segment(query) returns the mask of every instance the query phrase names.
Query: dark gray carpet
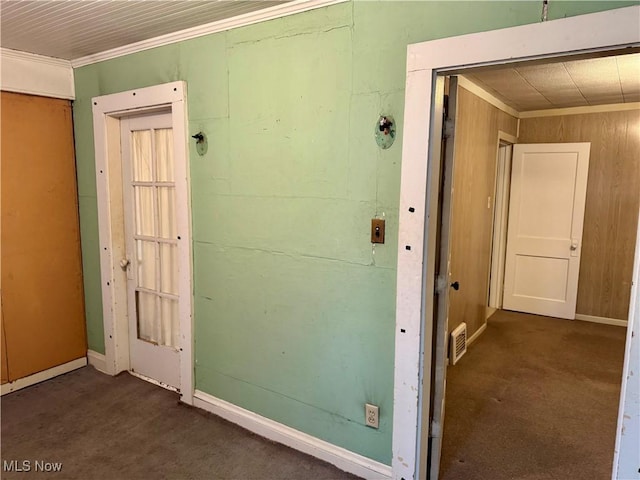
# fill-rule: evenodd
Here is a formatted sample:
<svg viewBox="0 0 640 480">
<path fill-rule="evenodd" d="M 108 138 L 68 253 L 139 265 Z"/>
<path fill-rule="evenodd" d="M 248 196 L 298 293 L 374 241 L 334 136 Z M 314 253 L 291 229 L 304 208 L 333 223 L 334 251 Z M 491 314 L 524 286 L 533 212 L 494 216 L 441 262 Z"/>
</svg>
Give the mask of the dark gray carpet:
<svg viewBox="0 0 640 480">
<path fill-rule="evenodd" d="M 357 478 L 314 458 L 262 438 L 207 412 L 180 404 L 177 395 L 126 374 L 110 377 L 97 372 L 90 366 L 6 396 L 1 399 L 2 460 L 30 460 L 32 470 L 28 473 L 2 472 L 3 479 L 130 479 L 352 479 Z M 60 473 L 34 473 L 35 460 L 64 463 Z"/>
<path fill-rule="evenodd" d="M 614 445 L 626 329 L 619 327 L 499 311 L 489 320 L 487 329 L 459 362 L 448 369 L 444 436 L 441 470 L 443 480 L 594 480 L 611 478 Z"/>
</svg>

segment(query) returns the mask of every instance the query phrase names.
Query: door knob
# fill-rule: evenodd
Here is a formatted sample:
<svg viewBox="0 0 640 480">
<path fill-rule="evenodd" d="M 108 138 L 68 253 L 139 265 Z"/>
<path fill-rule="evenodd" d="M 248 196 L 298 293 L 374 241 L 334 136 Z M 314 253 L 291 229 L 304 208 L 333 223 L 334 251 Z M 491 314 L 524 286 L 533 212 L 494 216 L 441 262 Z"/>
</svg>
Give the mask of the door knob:
<svg viewBox="0 0 640 480">
<path fill-rule="evenodd" d="M 577 249 L 578 251 L 579 241 L 576 239 L 572 239 L 570 246 L 570 256 L 572 257 L 576 257 L 578 256 Z"/>
<path fill-rule="evenodd" d="M 460 282 L 456 281 L 452 283 L 451 286 L 454 290 L 458 291 L 460 287 L 459 283 Z"/>
<path fill-rule="evenodd" d="M 128 258 L 124 258 L 120 261 L 120 265 L 123 270 L 126 270 L 129 264 L 130 264 L 130 260 Z"/>
</svg>

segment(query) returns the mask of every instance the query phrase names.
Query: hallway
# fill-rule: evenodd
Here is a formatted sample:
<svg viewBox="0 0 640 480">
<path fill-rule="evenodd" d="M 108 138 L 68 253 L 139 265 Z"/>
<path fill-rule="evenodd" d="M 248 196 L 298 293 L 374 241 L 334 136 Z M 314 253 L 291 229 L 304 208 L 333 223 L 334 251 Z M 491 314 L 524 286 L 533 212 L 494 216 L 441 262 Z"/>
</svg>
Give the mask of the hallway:
<svg viewBox="0 0 640 480">
<path fill-rule="evenodd" d="M 609 479 L 611 475 L 626 329 L 620 327 L 576 321 L 570 321 L 504 311 L 499 311 L 490 318 L 485 332 L 456 365 L 448 367 L 441 480 L 494 480 Z"/>
</svg>

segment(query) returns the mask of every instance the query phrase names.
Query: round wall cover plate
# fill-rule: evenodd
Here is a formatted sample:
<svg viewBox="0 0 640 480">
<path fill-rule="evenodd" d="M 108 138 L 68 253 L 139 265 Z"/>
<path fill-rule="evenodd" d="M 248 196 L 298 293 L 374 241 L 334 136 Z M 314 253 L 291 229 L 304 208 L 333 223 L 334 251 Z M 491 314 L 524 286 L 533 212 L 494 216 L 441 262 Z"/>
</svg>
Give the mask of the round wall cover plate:
<svg viewBox="0 0 640 480">
<path fill-rule="evenodd" d="M 396 134 L 396 126 L 395 121 L 392 116 L 384 115 L 380 116 L 375 126 L 375 138 L 378 146 L 383 149 L 388 149 L 394 142 Z"/>
<path fill-rule="evenodd" d="M 208 147 L 208 140 L 206 134 L 202 132 L 200 132 L 192 137 L 196 139 L 196 150 L 198 154 L 198 155 L 203 156 L 207 153 Z"/>
</svg>

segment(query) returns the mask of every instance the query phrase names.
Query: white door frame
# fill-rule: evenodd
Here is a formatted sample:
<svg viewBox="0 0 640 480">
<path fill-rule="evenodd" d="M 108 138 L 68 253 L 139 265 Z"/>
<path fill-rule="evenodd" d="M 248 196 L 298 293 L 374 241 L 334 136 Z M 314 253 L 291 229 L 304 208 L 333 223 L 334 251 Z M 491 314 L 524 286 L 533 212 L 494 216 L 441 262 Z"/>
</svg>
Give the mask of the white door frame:
<svg viewBox="0 0 640 480">
<path fill-rule="evenodd" d="M 438 232 L 436 221 L 439 207 L 439 162 L 433 160 L 440 158 L 441 123 L 434 113 L 434 90 L 437 74 L 458 72 L 473 66 L 510 63 L 516 61 L 556 57 L 579 53 L 611 50 L 640 44 L 640 6 L 635 6 L 608 11 L 493 31 L 466 35 L 410 45 L 407 52 L 407 70 L 402 161 L 397 272 L 395 363 L 392 463 L 394 479 L 416 479 L 420 468 L 419 461 L 422 445 L 428 438 L 428 418 L 423 420 L 419 413 L 429 411 L 433 315 L 436 236 Z M 628 333 L 633 331 L 630 318 Z"/>
<path fill-rule="evenodd" d="M 490 265 L 489 292 L 488 306 L 490 311 L 502 308 L 502 295 L 504 275 L 504 267 L 506 252 L 507 228 L 511 171 L 512 151 L 513 147 L 517 142 L 517 137 L 510 135 L 500 130 L 498 134 L 497 157 L 494 194 L 493 198 L 494 208 L 491 261 Z"/>
<path fill-rule="evenodd" d="M 178 237 L 179 279 L 179 293 L 181 300 L 179 309 L 180 323 L 180 386 L 181 400 L 189 405 L 193 403 L 194 382 L 193 341 L 193 314 L 191 223 L 189 181 L 186 86 L 185 82 L 180 81 L 92 98 L 94 131 L 101 277 L 105 347 L 106 373 L 113 375 L 130 369 L 126 273 L 120 266 L 121 259 L 125 258 L 125 247 L 120 144 L 120 118 L 134 114 L 141 114 L 162 111 L 170 111 L 172 115 L 176 177 L 176 208 Z"/>
</svg>

